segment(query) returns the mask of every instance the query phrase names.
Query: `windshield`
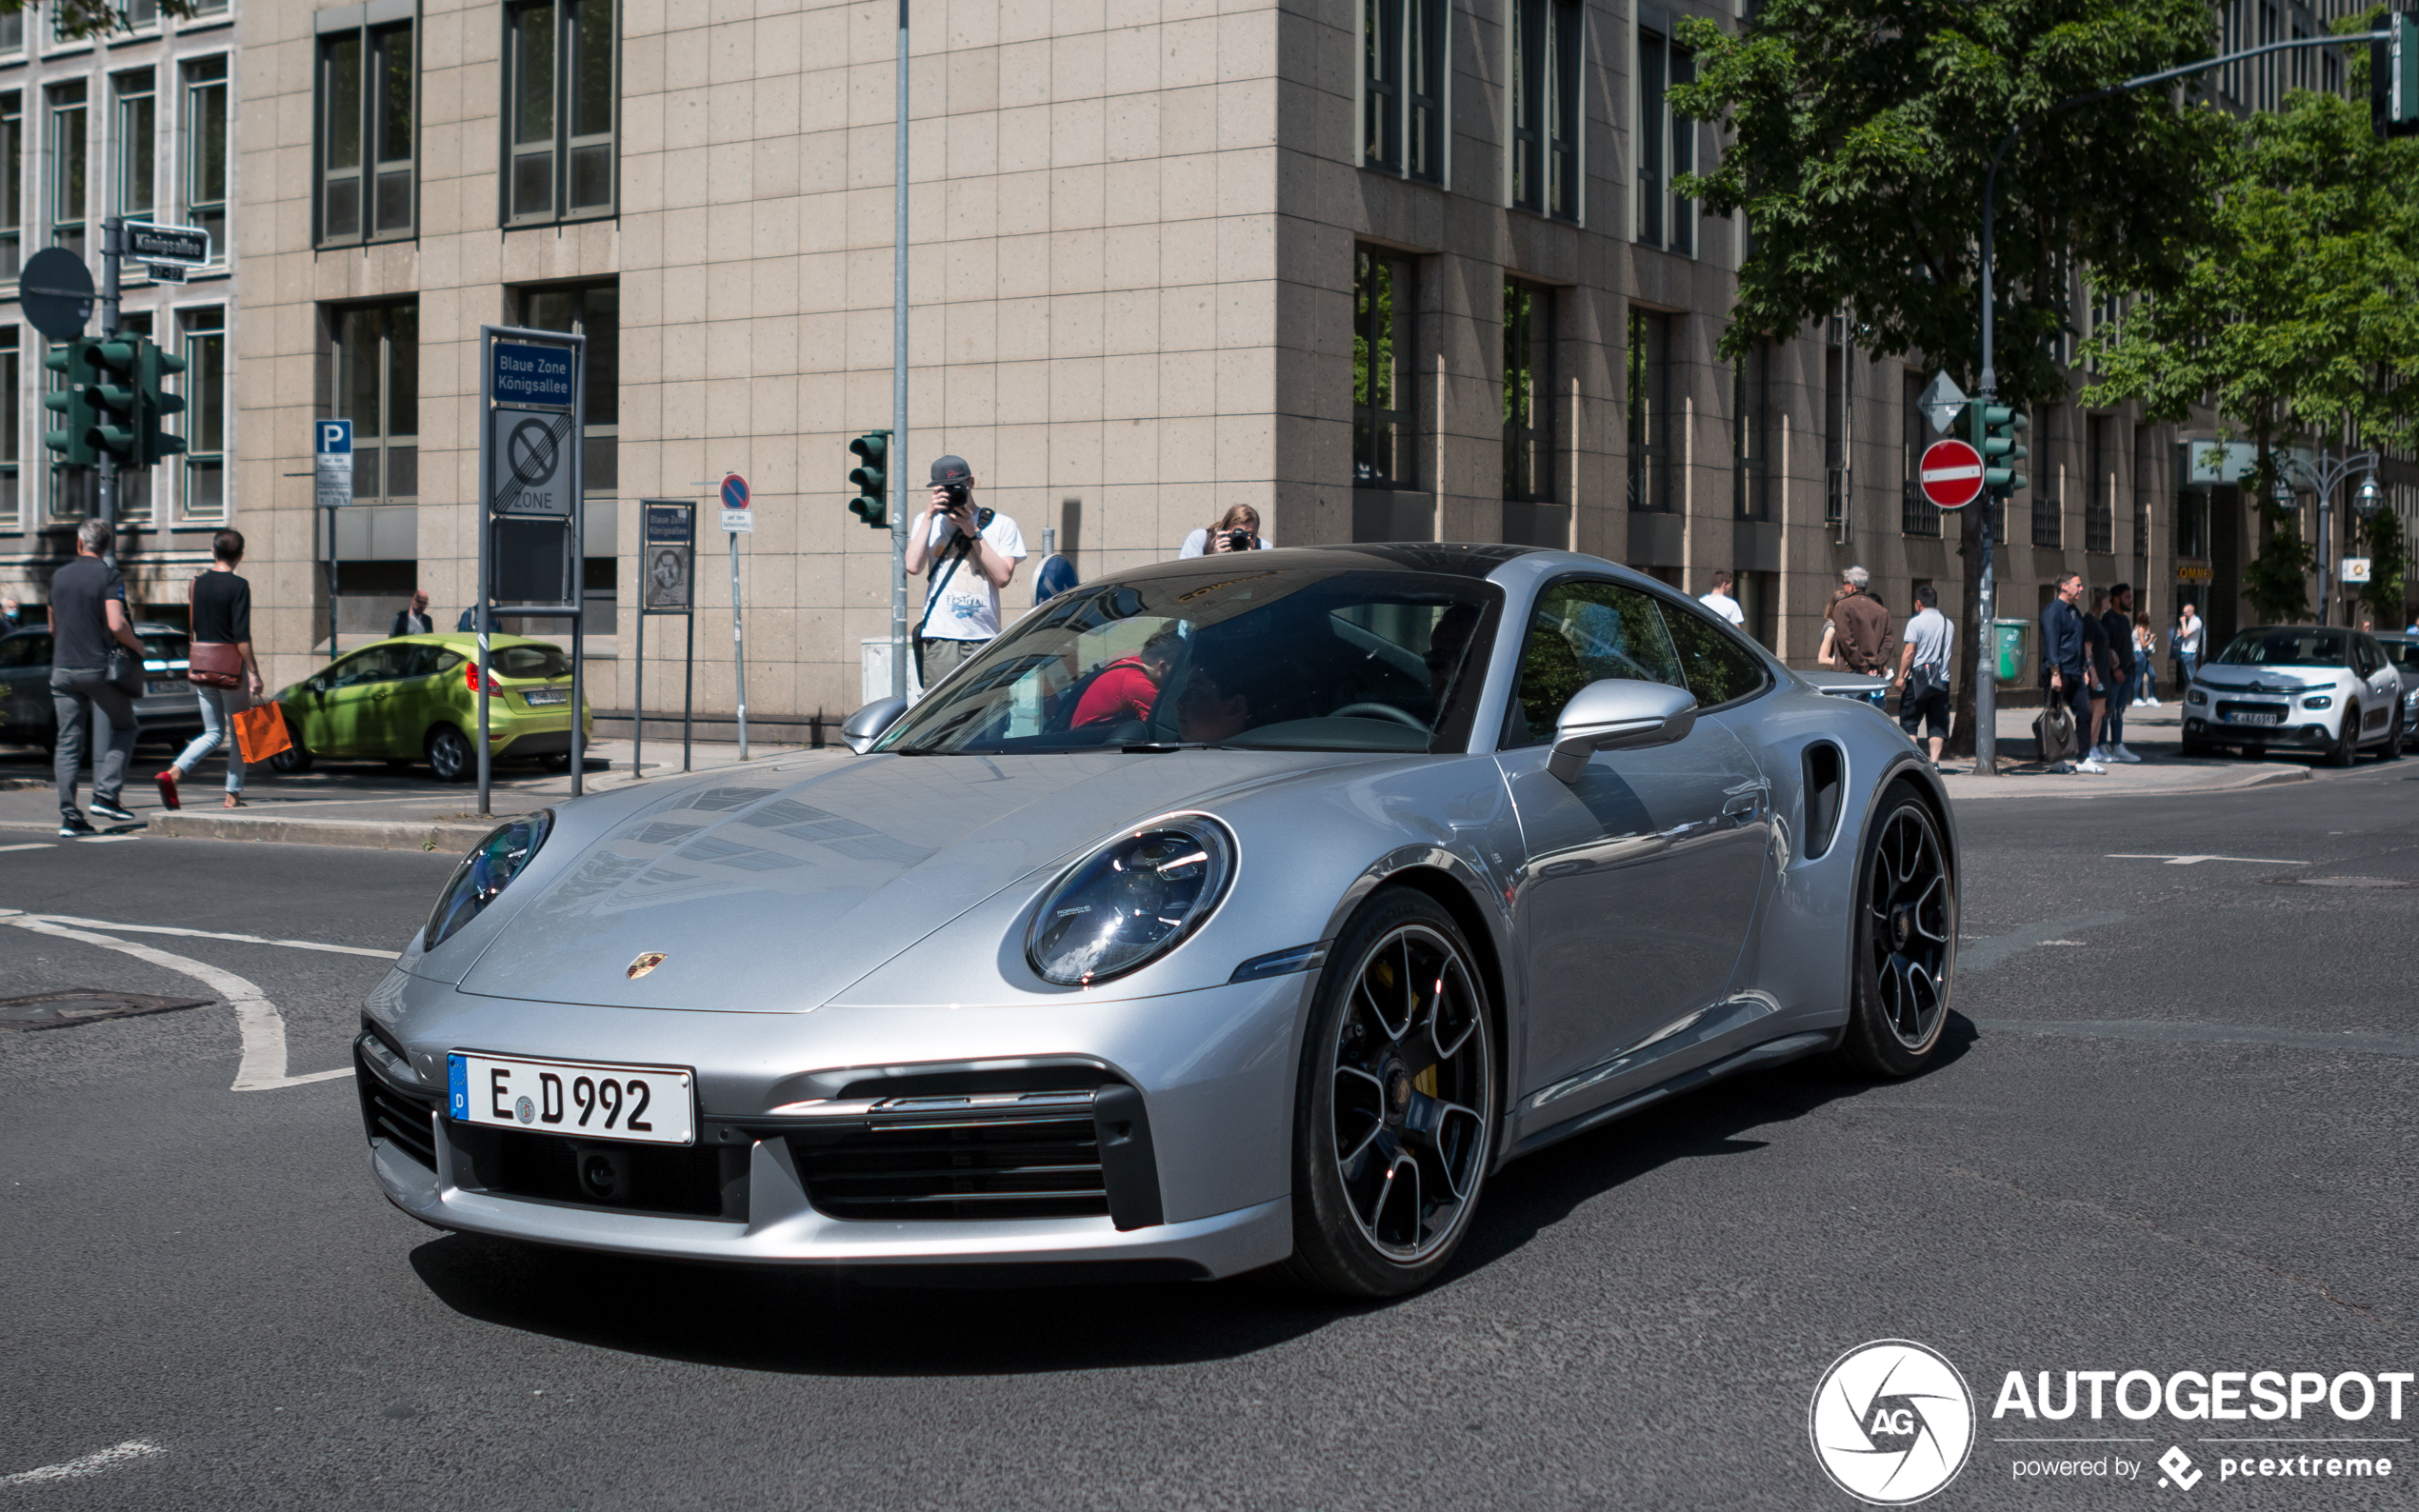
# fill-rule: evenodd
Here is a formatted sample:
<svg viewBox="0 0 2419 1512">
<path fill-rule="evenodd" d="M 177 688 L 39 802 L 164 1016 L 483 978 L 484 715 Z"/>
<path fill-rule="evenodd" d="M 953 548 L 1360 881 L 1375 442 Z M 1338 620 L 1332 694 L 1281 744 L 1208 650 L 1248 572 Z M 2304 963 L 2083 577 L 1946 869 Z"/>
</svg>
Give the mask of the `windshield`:
<svg viewBox="0 0 2419 1512">
<path fill-rule="evenodd" d="M 2292 627 L 2251 630 L 2238 635 L 2216 660 L 2222 665 L 2335 667 L 2348 666 L 2349 655 L 2349 635 L 2343 630 L 2313 627 Z"/>
<path fill-rule="evenodd" d="M 1070 589 L 1010 629 L 884 736 L 875 748 L 903 754 L 1048 752 L 1186 746 L 1411 752 L 1462 749 L 1501 595 L 1490 584 L 1446 575 L 1324 568 L 1248 568 L 1205 563 L 1200 570 Z"/>
<path fill-rule="evenodd" d="M 2419 642 L 2404 641 L 2379 641 L 2378 646 L 2389 662 L 2401 670 L 2419 673 Z"/>
<path fill-rule="evenodd" d="M 491 672 L 497 677 L 522 679 L 551 679 L 569 677 L 571 670 L 569 659 L 560 648 L 550 645 L 517 645 L 491 648 L 490 666 Z"/>
</svg>

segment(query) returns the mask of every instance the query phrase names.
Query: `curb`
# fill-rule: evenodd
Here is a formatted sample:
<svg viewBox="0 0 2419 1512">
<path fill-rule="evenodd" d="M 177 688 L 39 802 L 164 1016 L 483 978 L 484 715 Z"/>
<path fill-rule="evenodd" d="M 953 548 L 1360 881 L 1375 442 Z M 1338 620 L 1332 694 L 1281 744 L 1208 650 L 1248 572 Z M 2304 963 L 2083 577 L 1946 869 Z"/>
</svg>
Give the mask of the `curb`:
<svg viewBox="0 0 2419 1512">
<path fill-rule="evenodd" d="M 2076 776 L 2070 783 L 2063 782 L 2054 789 L 2032 788 L 2014 792 L 2002 786 L 2011 778 L 2021 781 L 2049 777 L 2054 774 L 2004 772 L 1997 778 L 1981 782 L 1964 773 L 1943 779 L 1952 800 L 1969 799 L 2048 797 L 2076 797 L 2083 798 L 2179 796 L 2249 790 L 2257 787 L 2312 781 L 2315 774 L 2310 769 L 2294 767 L 2242 775 L 2226 780 L 2187 786 L 2126 786 L 2091 782 L 2088 777 Z"/>
<path fill-rule="evenodd" d="M 244 816 L 174 812 L 153 816 L 146 826 L 150 834 L 166 837 L 265 842 L 464 854 L 492 832 L 493 826 L 435 821 L 378 821 Z"/>
</svg>

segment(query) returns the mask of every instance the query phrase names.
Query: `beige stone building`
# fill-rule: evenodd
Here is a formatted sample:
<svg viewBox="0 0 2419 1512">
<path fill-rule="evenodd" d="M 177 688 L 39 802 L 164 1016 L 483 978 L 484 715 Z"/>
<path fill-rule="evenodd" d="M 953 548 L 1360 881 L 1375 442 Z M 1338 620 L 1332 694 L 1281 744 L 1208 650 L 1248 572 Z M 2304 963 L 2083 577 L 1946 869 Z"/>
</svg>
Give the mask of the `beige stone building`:
<svg viewBox="0 0 2419 1512">
<path fill-rule="evenodd" d="M 1730 21 L 1729 6 L 1666 10 L 1604 0 L 921 0 L 914 16 L 909 478 L 943 450 L 965 456 L 1036 552 L 1007 594 L 1026 606 L 1046 528 L 1087 577 L 1161 557 L 1232 504 L 1254 505 L 1277 544 L 1412 537 L 1566 543 L 1703 589 L 1714 568 L 1737 568 L 1752 629 L 1793 660 L 1810 660 L 1837 570 L 1861 561 L 1894 608 L 1924 580 L 1956 603 L 1957 527 L 1909 498 L 1919 370 L 1861 353 L 1840 321 L 1733 365 L 1718 359 L 1739 230 L 1673 194 L 1670 184 L 1715 149 L 1710 131 L 1671 116 L 1663 91 L 1691 66 L 1670 38 L 1682 14 Z M 588 514 L 596 705 L 628 706 L 640 497 L 701 497 L 726 469 L 751 479 L 761 522 L 741 551 L 753 715 L 840 714 L 859 702 L 861 641 L 888 633 L 890 541 L 848 512 L 849 438 L 890 423 L 893 5 L 807 0 L 386 0 L 316 10 L 305 0 L 246 0 L 239 246 L 255 293 L 238 337 L 245 437 L 236 487 L 253 535 L 275 676 L 326 653 L 328 603 L 308 472 L 310 420 L 356 421 L 360 501 L 338 527 L 345 643 L 379 632 L 416 583 L 446 625 L 474 594 L 479 324 L 580 328 L 590 337 Z M 2036 418 L 2034 488 L 2010 513 L 2002 606 L 2029 617 L 2049 574 L 2069 565 L 2096 581 L 2171 579 L 2172 433 L 2071 408 Z M 699 707 L 729 710 L 728 579 L 711 528 L 701 545 Z"/>
</svg>

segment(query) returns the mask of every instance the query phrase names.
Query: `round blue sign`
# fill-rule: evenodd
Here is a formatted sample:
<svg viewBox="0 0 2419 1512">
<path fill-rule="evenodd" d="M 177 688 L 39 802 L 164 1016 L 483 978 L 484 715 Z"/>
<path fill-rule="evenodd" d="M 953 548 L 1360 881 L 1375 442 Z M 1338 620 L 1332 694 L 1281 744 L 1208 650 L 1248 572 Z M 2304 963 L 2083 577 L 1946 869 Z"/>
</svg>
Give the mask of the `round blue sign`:
<svg viewBox="0 0 2419 1512">
<path fill-rule="evenodd" d="M 723 507 L 730 509 L 744 509 L 750 507 L 750 487 L 744 477 L 734 472 L 726 474 L 721 484 L 720 491 Z"/>
</svg>

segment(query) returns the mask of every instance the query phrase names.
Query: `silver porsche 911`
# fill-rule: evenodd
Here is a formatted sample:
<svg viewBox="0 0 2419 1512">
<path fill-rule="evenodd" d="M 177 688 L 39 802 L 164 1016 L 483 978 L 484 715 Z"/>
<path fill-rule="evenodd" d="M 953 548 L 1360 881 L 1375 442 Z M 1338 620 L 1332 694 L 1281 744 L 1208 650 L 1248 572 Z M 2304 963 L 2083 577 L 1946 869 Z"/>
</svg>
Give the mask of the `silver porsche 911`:
<svg viewBox="0 0 2419 1512">
<path fill-rule="evenodd" d="M 560 1245 L 719 1262 L 889 1267 L 1024 1266 L 1023 1276 L 1213 1278 L 1283 1263 L 1313 1285 L 1366 1297 L 1413 1289 L 1445 1266 L 1503 1163 L 1729 1073 L 1832 1049 L 1876 1076 L 1914 1073 L 1941 1043 L 1957 939 L 1957 844 L 1942 786 L 1897 727 L 1866 703 L 1827 696 L 1684 595 L 1595 558 L 1512 547 L 1417 545 L 1289 549 L 1165 563 L 1052 598 L 908 708 L 885 700 L 850 720 L 850 757 L 809 756 L 599 794 L 505 826 L 466 861 L 367 1009 L 356 1068 L 376 1180 L 394 1204 L 431 1225 Z"/>
</svg>

